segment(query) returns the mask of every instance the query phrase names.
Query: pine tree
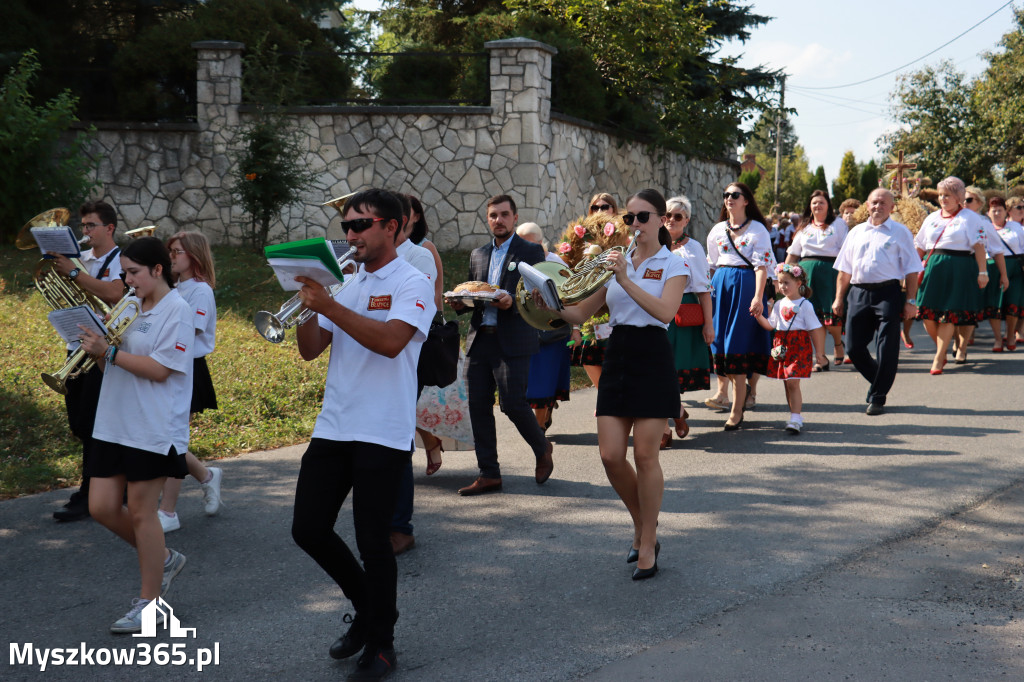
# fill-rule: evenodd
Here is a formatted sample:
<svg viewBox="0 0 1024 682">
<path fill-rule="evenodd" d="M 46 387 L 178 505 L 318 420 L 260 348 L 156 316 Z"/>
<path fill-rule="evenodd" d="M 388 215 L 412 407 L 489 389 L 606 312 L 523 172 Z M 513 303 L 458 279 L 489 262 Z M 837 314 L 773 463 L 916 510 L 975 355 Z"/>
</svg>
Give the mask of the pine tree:
<svg viewBox="0 0 1024 682">
<path fill-rule="evenodd" d="M 814 179 L 810 188 L 812 192 L 819 189 L 823 191 L 827 194 L 829 190 L 823 165 L 819 165 L 816 170 L 814 175 Z"/>
<path fill-rule="evenodd" d="M 832 197 L 835 203 L 839 203 L 848 198 L 857 198 L 860 194 L 859 174 L 856 160 L 853 151 L 847 151 L 843 157 L 838 175 L 832 184 Z"/>
<path fill-rule="evenodd" d="M 860 198 L 865 201 L 870 192 L 878 187 L 879 171 L 877 164 L 874 160 L 870 160 L 863 168 L 860 174 L 859 182 L 860 188 Z"/>
</svg>

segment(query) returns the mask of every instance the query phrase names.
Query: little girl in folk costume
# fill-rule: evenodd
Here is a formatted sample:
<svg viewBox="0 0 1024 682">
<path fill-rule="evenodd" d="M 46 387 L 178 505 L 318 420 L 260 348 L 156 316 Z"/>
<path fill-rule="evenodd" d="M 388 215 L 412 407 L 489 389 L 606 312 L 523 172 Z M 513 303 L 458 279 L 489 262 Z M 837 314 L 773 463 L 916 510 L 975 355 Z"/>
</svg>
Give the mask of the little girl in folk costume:
<svg viewBox="0 0 1024 682">
<path fill-rule="evenodd" d="M 810 303 L 805 297 L 811 294 L 806 282 L 806 272 L 797 264 L 780 264 L 775 267 L 778 291 L 786 297 L 775 303 L 768 318 L 757 314 L 756 319 L 762 328 L 775 331 L 767 376 L 784 380 L 787 400 L 791 413 L 785 429 L 790 433 L 799 434 L 803 425 L 800 379 L 811 377 L 813 362 L 823 365 L 827 362 L 824 354 L 825 332 Z"/>
</svg>

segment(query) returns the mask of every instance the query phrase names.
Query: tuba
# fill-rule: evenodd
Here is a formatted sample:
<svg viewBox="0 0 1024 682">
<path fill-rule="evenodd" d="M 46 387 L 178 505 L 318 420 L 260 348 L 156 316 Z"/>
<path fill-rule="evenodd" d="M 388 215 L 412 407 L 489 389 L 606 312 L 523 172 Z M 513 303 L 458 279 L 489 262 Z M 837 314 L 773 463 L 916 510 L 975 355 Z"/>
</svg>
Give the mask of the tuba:
<svg viewBox="0 0 1024 682">
<path fill-rule="evenodd" d="M 132 298 L 135 293 L 134 288 L 129 288 L 124 297 L 108 310 L 109 320 L 106 324 L 107 332 L 105 337 L 109 345 L 120 346 L 124 334 L 140 313 L 139 303 Z M 67 394 L 67 381 L 91 370 L 97 362 L 80 346 L 67 359 L 61 369 L 52 374 L 42 373 L 41 377 L 45 384 L 55 391 L 63 395 Z"/>
<path fill-rule="evenodd" d="M 616 252 L 626 254 L 633 248 L 638 231 L 627 246 L 614 246 L 591 258 L 582 260 L 574 268 L 547 261 L 539 263 L 533 266 L 551 278 L 556 286 L 559 298 L 564 306 L 576 305 L 596 292 L 614 275 L 608 266 L 610 253 Z M 526 291 L 524 283 L 521 279 L 517 286 L 514 300 L 520 314 L 527 323 L 540 330 L 553 330 L 563 326 L 567 323 L 553 312 L 536 306 L 530 293 Z"/>
</svg>

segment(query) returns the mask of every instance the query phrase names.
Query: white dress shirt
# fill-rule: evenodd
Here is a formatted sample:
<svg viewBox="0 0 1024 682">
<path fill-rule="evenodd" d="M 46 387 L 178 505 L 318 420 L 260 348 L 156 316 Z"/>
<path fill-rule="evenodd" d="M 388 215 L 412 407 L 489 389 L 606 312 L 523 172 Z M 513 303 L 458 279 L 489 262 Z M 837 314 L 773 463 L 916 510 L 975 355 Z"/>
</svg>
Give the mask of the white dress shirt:
<svg viewBox="0 0 1024 682">
<path fill-rule="evenodd" d="M 923 271 L 921 260 L 914 247 L 914 236 L 907 227 L 889 218 L 879 226 L 866 222 L 851 229 L 836 259 L 833 269 L 850 274 L 852 284 L 866 284 L 902 279 L 908 275 Z"/>
</svg>

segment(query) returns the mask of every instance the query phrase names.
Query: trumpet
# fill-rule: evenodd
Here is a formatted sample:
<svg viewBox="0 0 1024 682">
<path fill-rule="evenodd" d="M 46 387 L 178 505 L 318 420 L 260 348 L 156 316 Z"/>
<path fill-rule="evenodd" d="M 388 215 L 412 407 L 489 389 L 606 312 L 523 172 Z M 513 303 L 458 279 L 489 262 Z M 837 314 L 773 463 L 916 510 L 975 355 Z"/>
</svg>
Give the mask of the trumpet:
<svg viewBox="0 0 1024 682">
<path fill-rule="evenodd" d="M 110 345 L 119 346 L 122 342 L 124 334 L 140 313 L 139 303 L 131 298 L 135 295 L 135 288 L 129 288 L 125 296 L 109 310 L 109 321 L 106 326 L 105 338 Z M 67 395 L 67 381 L 91 370 L 97 362 L 80 346 L 67 359 L 61 369 L 52 374 L 42 373 L 41 378 L 48 387 L 63 395 Z M 134 309 L 131 313 L 127 311 Z"/>
<path fill-rule="evenodd" d="M 315 312 L 304 307 L 301 299 L 297 293 L 282 305 L 277 313 L 271 313 L 267 311 L 258 311 L 254 316 L 253 322 L 261 336 L 271 343 L 279 343 L 283 341 L 286 330 L 306 322 L 314 316 Z M 352 247 L 338 259 L 339 269 L 343 271 L 349 266 L 356 263 L 350 258 L 355 252 L 357 247 Z M 332 298 L 353 280 L 352 276 L 343 281 L 332 285 L 328 290 Z"/>
</svg>

